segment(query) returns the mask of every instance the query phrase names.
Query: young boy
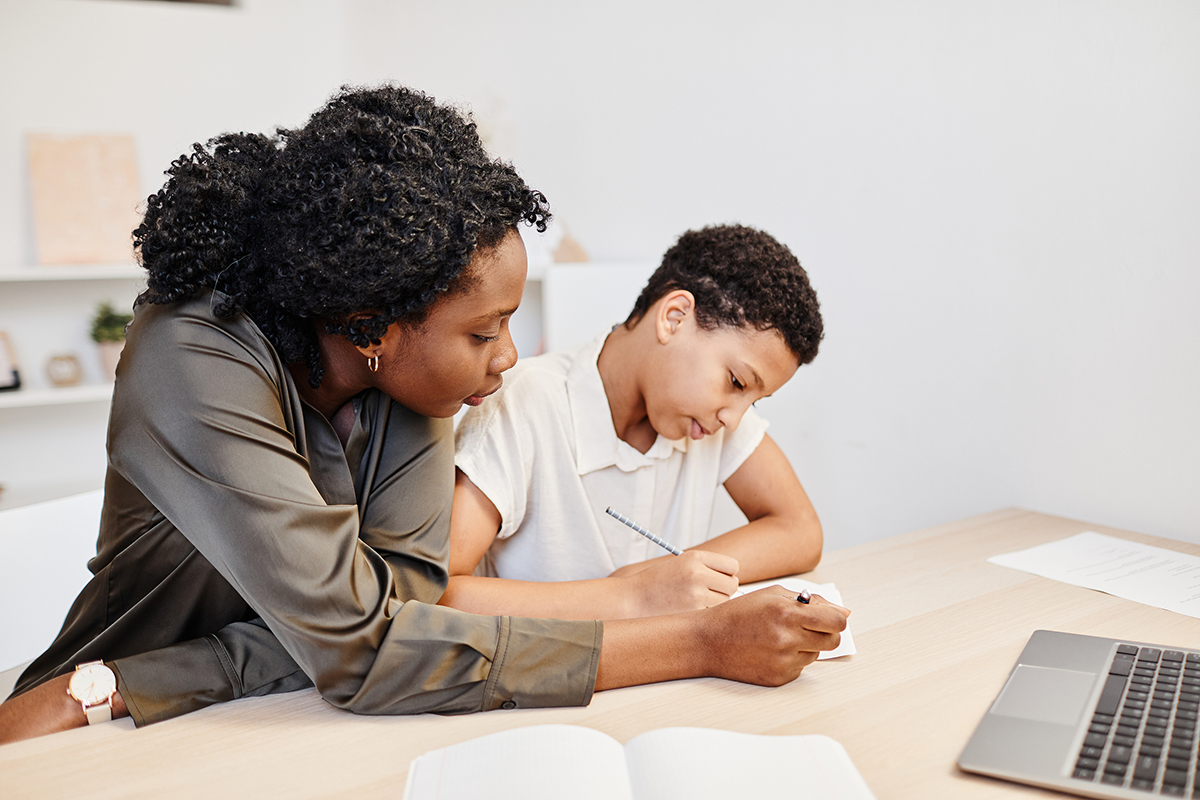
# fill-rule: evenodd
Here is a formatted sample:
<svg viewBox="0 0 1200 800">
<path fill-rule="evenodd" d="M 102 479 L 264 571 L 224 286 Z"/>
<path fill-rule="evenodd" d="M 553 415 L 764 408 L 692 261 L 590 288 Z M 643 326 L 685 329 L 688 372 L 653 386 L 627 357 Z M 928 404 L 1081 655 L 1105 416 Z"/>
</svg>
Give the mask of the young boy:
<svg viewBox="0 0 1200 800">
<path fill-rule="evenodd" d="M 750 405 L 776 391 L 816 355 L 823 330 L 815 293 L 794 254 L 767 234 L 744 226 L 718 226 L 685 233 L 666 254 L 624 323 L 584 346 L 519 362 L 502 388 L 464 416 L 457 431 L 456 483 L 451 522 L 450 580 L 441 603 L 472 612 L 577 619 L 614 619 L 663 614 L 711 606 L 730 598 L 743 583 L 811 570 L 819 561 L 823 537 L 817 515 L 788 461 Z M 747 525 L 708 539 L 715 493 L 722 483 L 748 520 Z M 609 506 L 687 552 L 675 557 L 608 515 Z"/>
</svg>

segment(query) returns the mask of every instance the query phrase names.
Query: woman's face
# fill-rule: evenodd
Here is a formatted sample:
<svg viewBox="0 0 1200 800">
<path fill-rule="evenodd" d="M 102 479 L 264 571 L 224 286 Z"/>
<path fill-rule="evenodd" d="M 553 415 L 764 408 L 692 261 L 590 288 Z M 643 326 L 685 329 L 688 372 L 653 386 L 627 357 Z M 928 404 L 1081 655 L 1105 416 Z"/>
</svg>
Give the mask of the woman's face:
<svg viewBox="0 0 1200 800">
<path fill-rule="evenodd" d="M 395 322 L 382 337 L 378 372 L 373 375 L 375 386 L 409 409 L 431 417 L 452 417 L 464 403 L 476 405 L 502 385 L 501 373 L 515 365 L 518 356 L 509 331 L 509 320 L 521 301 L 528 265 L 523 243 L 517 231 L 511 231 L 499 245 L 476 254 L 468 268 L 474 280 L 467 289 L 438 299 L 418 326 Z"/>
</svg>

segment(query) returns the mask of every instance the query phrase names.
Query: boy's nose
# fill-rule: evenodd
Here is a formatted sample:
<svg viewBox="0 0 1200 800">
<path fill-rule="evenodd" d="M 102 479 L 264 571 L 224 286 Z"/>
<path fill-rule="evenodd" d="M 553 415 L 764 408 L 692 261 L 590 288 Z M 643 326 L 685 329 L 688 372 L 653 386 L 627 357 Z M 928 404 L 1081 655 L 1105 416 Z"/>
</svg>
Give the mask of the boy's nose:
<svg viewBox="0 0 1200 800">
<path fill-rule="evenodd" d="M 718 413 L 718 419 L 722 424 L 726 428 L 731 432 L 735 431 L 744 415 L 753 403 L 755 398 L 751 397 L 744 397 L 739 400 L 734 400 L 727 406 Z"/>
<path fill-rule="evenodd" d="M 727 406 L 718 412 L 717 417 L 723 427 L 732 432 L 736 430 L 749 404 L 748 403 L 731 406 Z"/>
</svg>

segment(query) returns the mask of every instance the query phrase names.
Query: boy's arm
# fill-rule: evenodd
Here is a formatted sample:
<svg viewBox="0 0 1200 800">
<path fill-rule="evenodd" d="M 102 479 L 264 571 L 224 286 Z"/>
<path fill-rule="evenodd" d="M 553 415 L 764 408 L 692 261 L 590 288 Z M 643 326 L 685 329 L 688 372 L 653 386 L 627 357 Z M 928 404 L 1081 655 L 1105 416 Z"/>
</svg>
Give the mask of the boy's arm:
<svg viewBox="0 0 1200 800">
<path fill-rule="evenodd" d="M 741 566 L 738 577 L 743 584 L 808 571 L 817 565 L 821 557 L 823 537 L 820 521 L 804 489 L 782 450 L 765 434 L 760 444 L 724 485 L 734 502 L 747 517 L 748 523 L 699 545 L 695 548 L 735 557 Z"/>
<path fill-rule="evenodd" d="M 457 470 L 451 520 L 449 582 L 439 604 L 473 613 L 566 619 L 622 619 L 706 608 L 725 601 L 738 589 L 738 561 L 720 553 L 696 551 L 662 561 L 637 575 L 564 582 L 536 582 L 474 576 L 474 570 L 498 534 L 502 519 L 494 504 L 461 470 Z"/>
<path fill-rule="evenodd" d="M 819 563 L 823 544 L 821 524 L 808 496 L 782 450 L 769 435 L 764 435 L 761 443 L 724 485 L 734 502 L 747 517 L 748 523 L 704 543 L 703 548 L 736 557 L 743 566 L 738 578 L 744 583 L 809 571 Z"/>
</svg>

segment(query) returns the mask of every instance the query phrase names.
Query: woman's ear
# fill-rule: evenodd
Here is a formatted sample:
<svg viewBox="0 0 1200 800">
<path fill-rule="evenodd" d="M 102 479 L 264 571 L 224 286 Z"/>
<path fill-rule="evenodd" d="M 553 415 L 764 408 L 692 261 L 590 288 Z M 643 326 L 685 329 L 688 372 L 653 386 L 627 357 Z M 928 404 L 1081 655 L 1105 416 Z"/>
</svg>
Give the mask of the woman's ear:
<svg viewBox="0 0 1200 800">
<path fill-rule="evenodd" d="M 387 338 L 394 326 L 390 326 L 379 340 L 369 342 L 367 346 L 361 346 L 351 343 L 361 356 L 367 360 L 369 364 L 374 363 L 377 369 L 378 360 L 382 350 L 386 349 L 383 340 Z M 360 312 L 349 317 L 346 322 L 351 324 L 373 318 L 377 315 L 372 312 Z"/>
<path fill-rule="evenodd" d="M 657 336 L 660 342 L 666 344 L 680 329 L 694 311 L 694 297 L 688 290 L 678 289 L 665 295 L 658 301 L 655 319 Z"/>
</svg>

